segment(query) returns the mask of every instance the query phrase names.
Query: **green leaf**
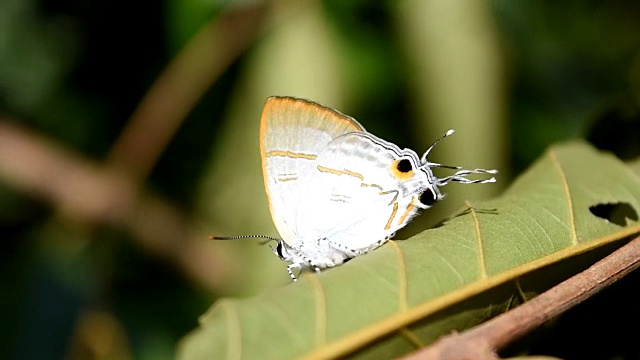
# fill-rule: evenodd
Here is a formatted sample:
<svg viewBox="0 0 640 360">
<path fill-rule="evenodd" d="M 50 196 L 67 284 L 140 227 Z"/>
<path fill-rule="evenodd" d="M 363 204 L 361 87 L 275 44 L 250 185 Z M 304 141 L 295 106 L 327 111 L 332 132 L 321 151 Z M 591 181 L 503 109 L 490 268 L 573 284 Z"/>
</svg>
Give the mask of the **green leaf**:
<svg viewBox="0 0 640 360">
<path fill-rule="evenodd" d="M 459 331 L 479 323 L 524 300 L 539 290 L 538 283 L 548 287 L 586 266 L 577 255 L 640 232 L 638 213 L 640 206 L 640 179 L 633 171 L 611 155 L 600 153 L 581 141 L 551 148 L 500 197 L 490 201 L 474 203 L 439 227 L 425 231 L 407 241 L 391 241 L 371 253 L 319 274 L 306 274 L 300 281 L 249 299 L 225 299 L 217 302 L 201 319 L 201 326 L 183 339 L 178 354 L 181 359 L 329 358 L 351 354 L 356 357 L 387 358 L 407 353 L 455 329 Z M 619 213 L 623 208 L 621 220 L 607 220 L 611 213 Z M 593 212 L 596 206 L 604 206 L 609 211 Z"/>
</svg>

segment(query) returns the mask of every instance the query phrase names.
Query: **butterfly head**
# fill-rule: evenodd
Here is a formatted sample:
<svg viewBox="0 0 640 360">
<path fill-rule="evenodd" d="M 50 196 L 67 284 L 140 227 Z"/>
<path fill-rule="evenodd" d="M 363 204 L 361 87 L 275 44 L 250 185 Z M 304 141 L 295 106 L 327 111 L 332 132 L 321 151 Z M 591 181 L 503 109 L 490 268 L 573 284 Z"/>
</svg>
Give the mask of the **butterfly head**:
<svg viewBox="0 0 640 360">
<path fill-rule="evenodd" d="M 291 247 L 283 240 L 282 239 L 278 239 L 277 238 L 275 247 L 270 245 L 271 248 L 274 254 L 280 258 L 282 260 L 287 261 L 291 261 L 293 256 Z"/>
</svg>

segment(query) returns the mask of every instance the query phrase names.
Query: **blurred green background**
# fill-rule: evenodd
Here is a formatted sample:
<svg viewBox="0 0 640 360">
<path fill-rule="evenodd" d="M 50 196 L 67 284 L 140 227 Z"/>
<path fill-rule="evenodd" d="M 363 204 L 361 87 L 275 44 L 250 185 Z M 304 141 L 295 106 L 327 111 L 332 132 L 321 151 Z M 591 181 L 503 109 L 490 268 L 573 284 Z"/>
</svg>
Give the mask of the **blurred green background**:
<svg viewBox="0 0 640 360">
<path fill-rule="evenodd" d="M 277 234 L 270 217 L 263 187 L 258 148 L 258 125 L 262 106 L 269 95 L 288 95 L 313 99 L 357 118 L 371 133 L 421 153 L 450 127 L 457 132 L 434 149 L 430 160 L 455 165 L 500 169 L 497 184 L 476 186 L 453 184 L 443 189 L 448 199 L 421 216 L 396 237 L 402 239 L 433 225 L 463 205 L 463 201 L 494 197 L 553 142 L 582 137 L 626 160 L 638 155 L 640 147 L 640 3 L 633 1 L 363 1 L 254 1 L 176 0 L 135 2 L 3 0 L 0 4 L 0 300 L 0 359 L 172 359 L 178 339 L 197 326 L 197 319 L 215 299 L 225 296 L 248 296 L 289 282 L 284 263 L 255 241 L 211 242 L 208 235 Z M 538 348 L 571 358 L 580 346 L 563 348 L 544 342 Z"/>
</svg>

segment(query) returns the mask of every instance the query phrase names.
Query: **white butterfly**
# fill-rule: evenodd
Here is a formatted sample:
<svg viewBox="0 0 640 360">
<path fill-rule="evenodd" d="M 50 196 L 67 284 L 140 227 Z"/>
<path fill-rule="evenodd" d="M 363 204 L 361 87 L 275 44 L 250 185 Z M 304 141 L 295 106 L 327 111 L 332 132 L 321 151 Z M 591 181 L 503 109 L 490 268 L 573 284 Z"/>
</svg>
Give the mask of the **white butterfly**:
<svg viewBox="0 0 640 360">
<path fill-rule="evenodd" d="M 469 180 L 465 176 L 472 173 L 496 173 L 496 170 L 460 170 L 451 176 L 436 178 L 430 168 L 447 166 L 427 161 L 427 157 L 433 145 L 420 158 L 414 151 L 400 148 L 367 132 L 356 120 L 335 110 L 310 101 L 289 97 L 271 97 L 266 102 L 261 120 L 260 141 L 264 182 L 274 223 L 281 236 L 273 250 L 276 255 L 289 263 L 287 270 L 292 279 L 296 281 L 295 269 L 301 272 L 307 269 L 319 270 L 338 265 L 354 257 L 367 253 L 383 244 L 410 221 L 422 209 L 427 209 L 444 197 L 438 188 L 452 181 L 466 183 L 483 183 L 494 182 L 495 178 L 480 180 Z M 438 140 L 454 133 L 450 130 Z"/>
</svg>

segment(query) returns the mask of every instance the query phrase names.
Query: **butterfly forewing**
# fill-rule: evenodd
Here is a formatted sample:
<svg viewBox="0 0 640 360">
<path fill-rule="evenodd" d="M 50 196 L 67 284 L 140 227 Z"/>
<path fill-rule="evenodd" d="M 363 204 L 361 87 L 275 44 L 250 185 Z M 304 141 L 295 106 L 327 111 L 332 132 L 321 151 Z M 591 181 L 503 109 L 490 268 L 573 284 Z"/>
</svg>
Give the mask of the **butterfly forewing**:
<svg viewBox="0 0 640 360">
<path fill-rule="evenodd" d="M 269 201 L 272 218 L 280 235 L 289 245 L 293 245 L 299 238 L 296 214 L 306 206 L 301 200 L 305 185 L 316 173 L 315 166 L 316 158 L 329 142 L 343 134 L 351 132 L 361 132 L 365 130 L 353 119 L 336 111 L 305 100 L 285 97 L 272 97 L 267 100 L 262 115 L 260 133 L 261 153 L 264 181 Z"/>
</svg>

